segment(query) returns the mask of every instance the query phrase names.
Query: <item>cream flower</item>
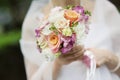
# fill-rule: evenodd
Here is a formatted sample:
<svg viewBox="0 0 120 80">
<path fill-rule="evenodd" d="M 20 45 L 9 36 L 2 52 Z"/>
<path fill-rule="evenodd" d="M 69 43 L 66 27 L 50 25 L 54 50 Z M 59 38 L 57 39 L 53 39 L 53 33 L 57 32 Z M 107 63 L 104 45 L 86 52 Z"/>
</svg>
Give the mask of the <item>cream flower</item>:
<svg viewBox="0 0 120 80">
<path fill-rule="evenodd" d="M 52 12 L 48 18 L 48 21 L 51 23 L 53 23 L 64 17 L 64 11 L 60 11 L 58 14 L 57 11 L 54 15 Z M 54 16 L 54 17 L 53 18 L 53 16 Z"/>
<path fill-rule="evenodd" d="M 62 17 L 61 18 L 56 20 L 54 24 L 56 26 L 54 27 L 60 28 L 64 28 L 69 27 L 70 21 L 65 19 L 66 18 Z"/>
<path fill-rule="evenodd" d="M 78 26 L 77 26 L 73 28 L 77 36 L 77 44 L 83 43 L 82 42 L 86 36 L 85 29 L 85 24 L 79 23 Z"/>
<path fill-rule="evenodd" d="M 48 29 L 52 26 L 50 25 L 49 25 L 45 26 L 45 27 L 42 31 L 43 34 L 45 35 L 49 35 L 52 31 Z"/>
<path fill-rule="evenodd" d="M 40 35 L 42 36 L 36 39 L 39 41 L 38 46 L 39 44 L 42 49 L 47 47 L 47 42 L 44 35 Z"/>
<path fill-rule="evenodd" d="M 72 36 L 72 29 L 71 31 L 70 27 L 66 28 L 65 28 L 62 30 L 62 34 L 66 36 Z"/>
<path fill-rule="evenodd" d="M 62 10 L 62 7 L 56 7 L 51 10 L 51 15 L 53 15 L 57 13 L 61 10 Z"/>
</svg>

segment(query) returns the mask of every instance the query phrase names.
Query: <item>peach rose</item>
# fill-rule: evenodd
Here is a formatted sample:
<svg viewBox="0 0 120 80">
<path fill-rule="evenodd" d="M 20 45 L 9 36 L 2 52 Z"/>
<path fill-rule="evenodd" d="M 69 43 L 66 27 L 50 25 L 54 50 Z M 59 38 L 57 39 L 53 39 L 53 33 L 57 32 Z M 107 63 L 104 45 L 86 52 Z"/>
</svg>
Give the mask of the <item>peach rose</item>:
<svg viewBox="0 0 120 80">
<path fill-rule="evenodd" d="M 48 35 L 48 44 L 51 49 L 53 53 L 57 53 L 59 50 L 60 45 L 61 41 L 60 39 L 60 35 L 56 35 L 55 33 L 50 33 L 52 34 Z"/>
<path fill-rule="evenodd" d="M 74 22 L 74 21 L 78 20 L 79 16 L 80 16 L 76 11 L 70 10 L 66 10 L 64 14 L 64 17 L 68 20 L 70 20 L 70 22 Z"/>
</svg>

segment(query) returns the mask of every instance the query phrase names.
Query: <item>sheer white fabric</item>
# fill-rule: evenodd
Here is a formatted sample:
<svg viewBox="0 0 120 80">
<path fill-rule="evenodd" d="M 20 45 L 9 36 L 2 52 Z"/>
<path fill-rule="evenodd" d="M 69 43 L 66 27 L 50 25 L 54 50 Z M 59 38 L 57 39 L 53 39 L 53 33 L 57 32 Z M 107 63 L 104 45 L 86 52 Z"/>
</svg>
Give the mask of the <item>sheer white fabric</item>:
<svg viewBox="0 0 120 80">
<path fill-rule="evenodd" d="M 41 18 L 45 15 L 40 12 L 41 8 L 49 1 L 47 0 L 34 0 L 31 5 L 30 9 L 27 15 L 23 24 L 22 33 L 22 37 L 20 41 L 21 49 L 24 56 L 25 63 L 27 76 L 28 80 L 52 80 L 52 69 L 53 63 L 51 62 L 46 62 L 43 56 L 41 55 L 36 47 L 36 43 L 35 39 L 34 30 L 38 25 L 37 17 Z M 114 51 L 114 53 L 120 53 L 120 40 L 118 36 L 120 35 L 119 30 L 120 30 L 119 26 L 120 26 L 119 20 L 120 22 L 120 15 L 117 10 L 113 4 L 106 0 L 96 0 L 95 10 L 94 11 L 92 19 L 92 23 L 90 26 L 90 32 L 86 40 L 84 41 L 85 47 L 94 47 L 106 49 L 112 51 Z M 85 80 L 86 78 L 86 70 L 87 70 L 84 64 L 81 62 L 76 61 L 68 65 L 64 66 L 63 67 L 60 74 L 58 78 L 58 80 Z M 104 64 L 103 66 L 102 66 L 96 70 L 95 75 L 95 80 L 120 80 L 120 78 L 115 74 L 110 72 Z"/>
</svg>

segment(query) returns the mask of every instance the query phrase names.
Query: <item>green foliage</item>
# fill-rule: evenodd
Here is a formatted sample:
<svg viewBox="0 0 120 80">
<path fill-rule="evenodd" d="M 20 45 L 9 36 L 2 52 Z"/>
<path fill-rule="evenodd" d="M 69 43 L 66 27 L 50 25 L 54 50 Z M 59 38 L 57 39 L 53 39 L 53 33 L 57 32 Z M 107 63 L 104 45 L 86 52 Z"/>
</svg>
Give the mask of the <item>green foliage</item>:
<svg viewBox="0 0 120 80">
<path fill-rule="evenodd" d="M 0 49 L 1 49 L 9 45 L 15 44 L 19 42 L 17 41 L 19 41 L 21 32 L 19 31 L 12 31 L 4 34 L 0 34 Z"/>
<path fill-rule="evenodd" d="M 91 12 L 87 11 L 85 11 L 85 14 L 89 14 L 87 15 L 91 16 Z"/>
<path fill-rule="evenodd" d="M 73 22 L 72 25 L 72 27 L 76 27 L 78 24 L 78 22 Z"/>
<path fill-rule="evenodd" d="M 50 30 L 56 33 L 57 35 L 58 33 L 58 31 L 54 24 L 53 23 L 49 29 Z"/>
<path fill-rule="evenodd" d="M 71 5 L 68 5 L 64 8 L 67 9 L 71 9 L 75 6 Z"/>
<path fill-rule="evenodd" d="M 52 31 L 57 30 L 54 24 L 53 23 L 49 29 L 50 30 Z"/>
</svg>

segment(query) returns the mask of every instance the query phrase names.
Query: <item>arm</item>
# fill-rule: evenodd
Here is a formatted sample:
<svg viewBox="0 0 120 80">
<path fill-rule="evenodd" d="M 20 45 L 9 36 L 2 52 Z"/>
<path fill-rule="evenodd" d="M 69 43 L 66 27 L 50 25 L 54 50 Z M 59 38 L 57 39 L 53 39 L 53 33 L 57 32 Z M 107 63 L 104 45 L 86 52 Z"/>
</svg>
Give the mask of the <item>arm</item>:
<svg viewBox="0 0 120 80">
<path fill-rule="evenodd" d="M 62 65 L 58 63 L 57 62 L 57 61 L 54 62 L 53 71 L 53 80 L 56 80 L 59 74 L 62 67 Z"/>
<path fill-rule="evenodd" d="M 119 60 L 120 57 L 117 56 L 111 52 L 107 50 L 103 49 L 89 48 L 91 49 L 87 49 L 91 51 L 92 51 L 95 56 L 97 65 L 98 67 L 104 64 L 108 67 L 109 70 L 111 70 L 115 69 L 118 64 L 120 63 L 120 58 Z M 115 72 L 119 77 L 120 75 L 120 66 L 119 69 L 116 71 Z"/>
<path fill-rule="evenodd" d="M 116 52 L 120 54 L 120 37 L 119 39 L 120 31 L 119 33 L 120 29 L 119 25 L 120 27 L 120 21 L 119 23 L 120 19 L 120 14 L 117 9 L 114 5 L 115 4 L 113 4 L 108 1 L 107 2 L 106 4 L 110 6 L 106 8 L 108 9 L 108 11 L 106 10 L 107 11 L 105 16 L 106 18 L 105 17 L 107 25 L 110 27 L 111 31 L 112 40 L 113 44 L 113 48 L 115 49 L 114 52 L 115 54 Z M 107 67 L 111 70 L 113 70 L 120 62 L 119 63 L 120 59 L 117 58 L 120 58 L 120 57 L 116 56 L 117 55 L 112 54 L 109 60 L 110 60 L 110 61 L 106 63 Z M 120 68 L 116 71 L 114 72 L 120 76 Z M 109 14 L 110 13 L 112 14 Z"/>
<path fill-rule="evenodd" d="M 120 57 L 117 56 L 113 54 L 109 55 L 112 56 L 108 58 L 110 59 L 105 63 L 106 65 L 109 69 L 110 70 L 111 70 L 115 69 L 118 65 L 119 63 L 120 65 L 120 59 L 117 58 L 120 58 Z M 120 66 L 119 69 L 116 71 L 115 72 L 120 78 Z"/>
<path fill-rule="evenodd" d="M 119 53 L 120 55 L 120 37 L 119 39 L 120 31 L 119 33 L 120 29 L 119 25 L 120 27 L 120 21 L 119 23 L 120 19 L 120 14 L 117 9 L 114 5 L 115 4 L 110 3 L 112 2 L 107 1 L 106 0 L 105 5 L 109 5 L 105 8 L 107 9 L 104 9 L 106 13 L 105 14 L 105 19 L 106 23 L 109 27 L 111 31 L 112 41 L 113 45 L 112 43 L 112 46 L 114 50 L 114 52 L 113 53 L 108 51 L 105 52 L 112 55 L 109 55 L 112 57 L 109 57 L 109 60 L 106 64 L 107 67 L 111 70 L 112 70 L 118 65 L 120 60 L 117 58 L 120 58 L 120 57 L 116 56 L 115 53 Z M 115 73 L 119 76 L 120 76 L 120 67 Z M 109 14 L 110 13 L 112 14 Z"/>
</svg>

